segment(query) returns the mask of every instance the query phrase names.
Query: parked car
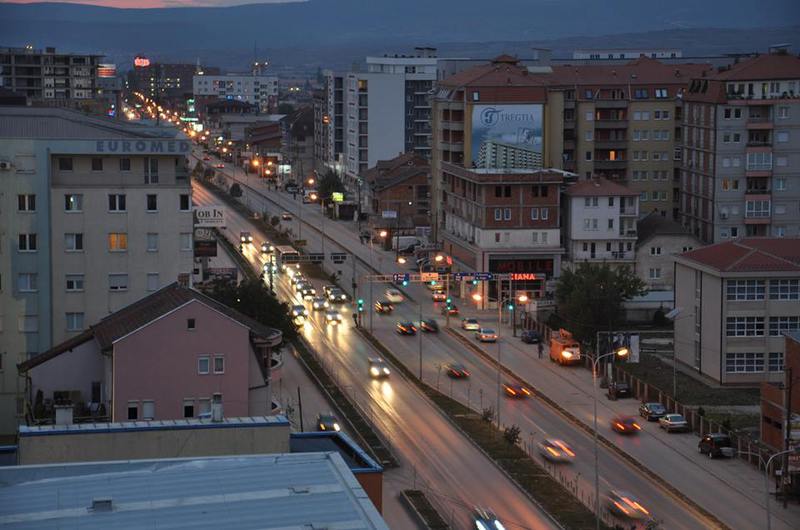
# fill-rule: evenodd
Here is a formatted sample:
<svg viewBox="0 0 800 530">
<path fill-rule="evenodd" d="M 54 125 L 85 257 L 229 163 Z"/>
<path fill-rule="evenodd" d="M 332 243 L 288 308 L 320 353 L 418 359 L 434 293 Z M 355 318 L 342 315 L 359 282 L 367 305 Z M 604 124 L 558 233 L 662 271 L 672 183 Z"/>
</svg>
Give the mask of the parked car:
<svg viewBox="0 0 800 530">
<path fill-rule="evenodd" d="M 420 321 L 420 327 L 422 331 L 435 333 L 439 331 L 438 323 L 435 319 L 429 318 L 428 319 L 424 319 Z"/>
<path fill-rule="evenodd" d="M 666 409 L 661 403 L 655 402 L 648 403 L 642 403 L 639 407 L 639 412 L 640 416 L 644 418 L 648 421 L 656 421 L 667 413 Z"/>
<path fill-rule="evenodd" d="M 539 453 L 548 460 L 556 462 L 568 462 L 573 460 L 575 456 L 575 452 L 564 441 L 557 439 L 545 439 L 538 443 Z"/>
<path fill-rule="evenodd" d="M 513 382 L 505 382 L 502 386 L 507 396 L 515 398 L 525 398 L 531 396 L 532 394 L 531 390 L 521 384 Z"/>
<path fill-rule="evenodd" d="M 324 414 L 321 413 L 317 415 L 317 431 L 333 431 L 337 432 L 341 430 L 340 424 L 339 424 L 337 419 L 333 413 Z"/>
<path fill-rule="evenodd" d="M 611 418 L 611 428 L 615 431 L 622 434 L 636 434 L 641 430 L 641 426 L 637 422 L 635 418 L 631 416 L 619 415 Z"/>
<path fill-rule="evenodd" d="M 390 302 L 386 301 L 376 301 L 374 305 L 375 312 L 381 314 L 389 314 L 393 311 L 394 307 Z"/>
<path fill-rule="evenodd" d="M 281 213 L 281 220 L 286 221 L 291 221 L 293 218 L 292 214 L 284 211 L 284 212 Z"/>
<path fill-rule="evenodd" d="M 401 321 L 396 323 L 396 330 L 398 334 L 405 335 L 415 335 L 417 330 L 416 326 L 412 322 L 408 321 Z"/>
<path fill-rule="evenodd" d="M 480 328 L 475 334 L 476 339 L 481 342 L 496 342 L 498 337 L 496 332 L 492 329 L 488 328 Z"/>
<path fill-rule="evenodd" d="M 617 516 L 629 519 L 639 520 L 649 518 L 651 513 L 630 493 L 616 490 L 611 490 L 607 497 L 607 505 L 610 512 Z"/>
<path fill-rule="evenodd" d="M 522 342 L 529 344 L 538 344 L 541 340 L 541 336 L 539 332 L 535 330 L 524 330 L 521 334 L 521 338 Z"/>
<path fill-rule="evenodd" d="M 464 318 L 461 322 L 462 329 L 469 331 L 477 331 L 480 329 L 480 325 L 477 319 L 473 318 Z"/>
<path fill-rule="evenodd" d="M 384 295 L 386 299 L 390 302 L 395 304 L 403 302 L 404 298 L 402 294 L 399 290 L 395 289 L 387 289 Z"/>
<path fill-rule="evenodd" d="M 722 433 L 709 433 L 702 437 L 698 444 L 698 449 L 701 454 L 707 454 L 709 458 L 724 457 L 730 457 L 734 456 L 734 451 L 731 440 L 729 435 Z"/>
<path fill-rule="evenodd" d="M 629 384 L 623 381 L 611 381 L 608 386 L 608 398 L 611 400 L 615 400 L 621 398 L 628 398 L 632 396 L 632 391 Z"/>
<path fill-rule="evenodd" d="M 683 432 L 689 430 L 689 425 L 683 415 L 679 414 L 667 414 L 658 419 L 659 427 L 664 429 L 668 432 Z"/>
<path fill-rule="evenodd" d="M 455 379 L 462 378 L 466 378 L 470 376 L 469 372 L 463 364 L 452 362 L 444 365 L 444 367 L 448 376 Z"/>
</svg>

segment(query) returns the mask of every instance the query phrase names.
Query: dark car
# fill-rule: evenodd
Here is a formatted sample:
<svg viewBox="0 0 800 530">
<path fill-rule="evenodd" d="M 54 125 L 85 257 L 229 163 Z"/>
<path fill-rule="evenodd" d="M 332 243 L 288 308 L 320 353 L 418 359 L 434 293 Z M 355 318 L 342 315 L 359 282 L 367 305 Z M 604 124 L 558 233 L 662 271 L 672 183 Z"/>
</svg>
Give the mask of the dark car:
<svg viewBox="0 0 800 530">
<path fill-rule="evenodd" d="M 521 335 L 521 339 L 523 343 L 532 344 L 538 344 L 541 340 L 541 336 L 538 331 L 534 330 L 524 330 Z"/>
<path fill-rule="evenodd" d="M 420 327 L 422 331 L 436 333 L 439 329 L 437 321 L 431 318 L 429 319 L 424 319 L 420 321 Z"/>
<path fill-rule="evenodd" d="M 462 378 L 466 378 L 470 376 L 469 372 L 463 364 L 457 363 L 449 363 L 444 365 L 446 372 L 449 377 L 457 379 Z"/>
<path fill-rule="evenodd" d="M 288 182 L 285 184 L 285 188 L 286 192 L 291 193 L 296 193 L 300 190 L 297 184 L 293 182 Z"/>
<path fill-rule="evenodd" d="M 449 313 L 450 316 L 456 316 L 459 314 L 459 310 L 457 306 L 453 305 L 451 305 L 449 309 L 445 306 L 444 305 L 441 309 L 441 313 L 442 315 L 446 315 Z"/>
<path fill-rule="evenodd" d="M 531 390 L 521 384 L 513 382 L 506 382 L 502 384 L 505 394 L 509 397 L 521 399 L 531 396 L 532 394 Z"/>
<path fill-rule="evenodd" d="M 628 398 L 632 396 L 631 386 L 627 383 L 622 381 L 611 381 L 608 386 L 608 399 L 615 400 L 621 398 Z"/>
<path fill-rule="evenodd" d="M 702 437 L 698 444 L 698 449 L 700 453 L 707 454 L 709 458 L 722 457 L 733 457 L 734 451 L 730 437 L 726 434 L 722 433 L 709 433 Z"/>
<path fill-rule="evenodd" d="M 396 323 L 396 330 L 399 334 L 406 335 L 415 335 L 417 330 L 416 326 L 412 322 L 408 321 L 401 321 Z"/>
<path fill-rule="evenodd" d="M 338 422 L 337 418 L 331 413 L 324 414 L 320 413 L 317 417 L 317 431 L 335 431 L 337 432 L 341 430 L 340 424 Z"/>
<path fill-rule="evenodd" d="M 637 422 L 635 418 L 630 416 L 619 415 L 611 419 L 611 428 L 615 431 L 622 434 L 636 434 L 641 430 L 641 426 Z"/>
<path fill-rule="evenodd" d="M 393 311 L 394 307 L 390 302 L 386 301 L 376 301 L 374 307 L 376 312 L 380 314 L 388 314 Z"/>
<path fill-rule="evenodd" d="M 639 412 L 640 416 L 644 418 L 648 421 L 656 421 L 667 413 L 666 409 L 661 403 L 653 402 L 651 403 L 642 403 L 639 407 Z"/>
</svg>

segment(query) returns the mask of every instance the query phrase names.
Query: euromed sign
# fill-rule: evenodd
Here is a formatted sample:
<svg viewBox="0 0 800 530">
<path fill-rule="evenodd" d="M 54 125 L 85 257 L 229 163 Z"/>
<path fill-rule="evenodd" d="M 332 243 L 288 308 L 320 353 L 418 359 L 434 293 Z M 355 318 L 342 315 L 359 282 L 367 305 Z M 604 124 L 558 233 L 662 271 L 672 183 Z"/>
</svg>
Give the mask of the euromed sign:
<svg viewBox="0 0 800 530">
<path fill-rule="evenodd" d="M 96 140 L 96 153 L 120 154 L 187 154 L 190 150 L 190 145 L 188 141 L 178 140 Z"/>
</svg>

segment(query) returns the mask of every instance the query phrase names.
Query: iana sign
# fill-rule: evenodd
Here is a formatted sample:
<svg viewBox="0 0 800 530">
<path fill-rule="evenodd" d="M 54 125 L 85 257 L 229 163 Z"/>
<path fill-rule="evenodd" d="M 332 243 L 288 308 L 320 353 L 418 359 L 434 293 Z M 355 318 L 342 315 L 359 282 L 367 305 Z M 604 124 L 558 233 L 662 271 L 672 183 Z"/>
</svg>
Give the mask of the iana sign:
<svg viewBox="0 0 800 530">
<path fill-rule="evenodd" d="M 96 140 L 96 153 L 120 153 L 165 154 L 176 153 L 184 154 L 190 152 L 190 145 L 188 141 L 178 140 Z"/>
<path fill-rule="evenodd" d="M 195 208 L 195 227 L 225 227 L 225 212 L 224 208 L 217 206 L 200 206 Z"/>
</svg>

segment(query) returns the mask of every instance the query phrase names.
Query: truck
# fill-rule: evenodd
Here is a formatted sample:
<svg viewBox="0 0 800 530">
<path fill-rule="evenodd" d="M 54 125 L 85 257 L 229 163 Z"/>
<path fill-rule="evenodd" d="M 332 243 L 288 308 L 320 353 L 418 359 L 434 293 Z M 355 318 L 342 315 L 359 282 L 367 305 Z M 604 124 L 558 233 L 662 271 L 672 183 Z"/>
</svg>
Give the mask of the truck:
<svg viewBox="0 0 800 530">
<path fill-rule="evenodd" d="M 580 346 L 577 340 L 573 338 L 572 333 L 562 328 L 551 336 L 550 347 L 550 361 L 558 363 L 562 365 L 576 364 L 581 362 L 581 357 Z"/>
</svg>

